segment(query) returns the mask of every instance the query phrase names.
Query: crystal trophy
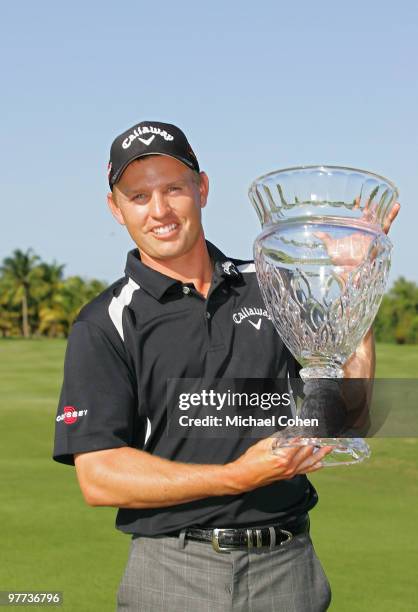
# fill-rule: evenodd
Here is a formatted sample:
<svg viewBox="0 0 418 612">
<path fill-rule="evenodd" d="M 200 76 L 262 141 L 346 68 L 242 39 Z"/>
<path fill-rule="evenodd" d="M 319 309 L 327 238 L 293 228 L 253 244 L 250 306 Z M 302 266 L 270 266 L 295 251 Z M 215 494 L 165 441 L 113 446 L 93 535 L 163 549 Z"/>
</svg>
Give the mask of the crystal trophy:
<svg viewBox="0 0 418 612">
<path fill-rule="evenodd" d="M 384 293 L 390 267 L 391 243 L 383 230 L 386 219 L 398 195 L 396 186 L 384 177 L 363 170 L 333 166 L 303 166 L 274 171 L 257 179 L 250 185 L 249 196 L 261 222 L 262 230 L 254 242 L 255 267 L 262 295 L 277 332 L 301 366 L 300 376 L 309 390 L 320 379 L 340 379 L 344 377 L 343 366 L 354 352 L 373 323 Z M 324 460 L 326 464 L 355 463 L 369 456 L 371 450 L 362 438 L 321 438 L 305 437 L 298 444 L 331 445 L 335 448 Z M 277 445 L 293 444 L 288 439 L 277 437 Z"/>
</svg>

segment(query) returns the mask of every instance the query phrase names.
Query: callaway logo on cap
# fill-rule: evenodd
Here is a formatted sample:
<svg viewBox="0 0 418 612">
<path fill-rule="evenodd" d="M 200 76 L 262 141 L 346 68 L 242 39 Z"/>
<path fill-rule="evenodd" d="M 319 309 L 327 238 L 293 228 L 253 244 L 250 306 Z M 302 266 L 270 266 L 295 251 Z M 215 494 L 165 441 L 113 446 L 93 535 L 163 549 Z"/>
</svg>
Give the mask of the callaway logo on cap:
<svg viewBox="0 0 418 612">
<path fill-rule="evenodd" d="M 110 189 L 117 182 L 128 165 L 134 160 L 147 155 L 167 155 L 175 158 L 197 172 L 200 171 L 197 159 L 183 132 L 172 124 L 150 121 L 144 121 L 134 126 L 116 138 L 112 143 L 108 168 L 108 174 Z"/>
</svg>

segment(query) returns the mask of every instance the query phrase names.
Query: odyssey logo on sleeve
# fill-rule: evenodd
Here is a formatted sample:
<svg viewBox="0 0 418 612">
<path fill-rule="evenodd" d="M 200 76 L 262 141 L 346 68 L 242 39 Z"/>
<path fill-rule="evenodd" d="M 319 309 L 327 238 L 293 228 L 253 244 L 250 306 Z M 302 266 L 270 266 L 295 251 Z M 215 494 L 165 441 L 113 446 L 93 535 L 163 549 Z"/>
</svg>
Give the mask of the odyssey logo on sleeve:
<svg viewBox="0 0 418 612">
<path fill-rule="evenodd" d="M 72 424 L 76 422 L 80 418 L 86 415 L 88 411 L 87 409 L 83 410 L 79 410 L 73 406 L 65 406 L 63 409 L 63 413 L 57 416 L 56 419 L 57 422 L 64 421 L 65 424 Z"/>
</svg>

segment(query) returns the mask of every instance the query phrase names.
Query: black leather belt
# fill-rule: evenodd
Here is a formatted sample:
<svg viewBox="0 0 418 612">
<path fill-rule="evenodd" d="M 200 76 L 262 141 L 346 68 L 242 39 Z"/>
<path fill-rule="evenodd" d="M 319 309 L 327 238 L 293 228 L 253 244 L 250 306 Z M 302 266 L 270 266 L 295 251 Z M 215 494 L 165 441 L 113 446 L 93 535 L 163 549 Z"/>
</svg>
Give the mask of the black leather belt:
<svg viewBox="0 0 418 612">
<path fill-rule="evenodd" d="M 244 550 L 266 548 L 273 548 L 281 545 L 289 541 L 296 535 L 309 532 L 310 521 L 307 513 L 297 521 L 283 524 L 259 527 L 237 528 L 225 528 L 203 529 L 191 527 L 185 530 L 185 538 L 190 540 L 210 542 L 216 552 L 228 552 L 232 550 Z"/>
</svg>

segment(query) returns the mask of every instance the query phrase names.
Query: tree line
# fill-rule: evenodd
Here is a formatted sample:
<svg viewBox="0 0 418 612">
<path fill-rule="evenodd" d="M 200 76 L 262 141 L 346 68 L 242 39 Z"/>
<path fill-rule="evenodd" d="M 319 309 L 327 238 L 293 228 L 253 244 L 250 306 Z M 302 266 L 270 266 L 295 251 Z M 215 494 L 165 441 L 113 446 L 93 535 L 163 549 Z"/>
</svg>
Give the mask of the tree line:
<svg viewBox="0 0 418 612">
<path fill-rule="evenodd" d="M 71 276 L 64 278 L 64 265 L 56 262 L 46 263 L 31 249 L 24 252 L 17 248 L 10 256 L 5 258 L 0 267 L 0 337 L 9 337 L 20 336 L 27 338 L 34 336 L 67 337 L 72 324 L 83 305 L 91 300 L 107 287 L 106 283 L 95 279 L 87 280 L 79 276 Z"/>
<path fill-rule="evenodd" d="M 377 316 L 374 325 L 375 336 L 378 341 L 401 344 L 418 344 L 418 284 L 407 280 L 401 276 L 396 280 L 391 288 L 383 297 L 381 305 Z"/>
<path fill-rule="evenodd" d="M 64 265 L 56 262 L 46 263 L 31 249 L 24 252 L 16 248 L 11 256 L 5 258 L 0 267 L 0 337 L 12 337 L 21 336 L 27 338 L 34 336 L 67 337 L 72 324 L 83 305 L 91 300 L 106 288 L 106 283 L 96 279 L 86 280 L 79 276 L 71 276 L 64 278 Z M 384 297 L 374 324 L 376 341 L 404 344 L 418 344 L 418 288 L 417 284 L 400 277 Z"/>
</svg>

